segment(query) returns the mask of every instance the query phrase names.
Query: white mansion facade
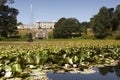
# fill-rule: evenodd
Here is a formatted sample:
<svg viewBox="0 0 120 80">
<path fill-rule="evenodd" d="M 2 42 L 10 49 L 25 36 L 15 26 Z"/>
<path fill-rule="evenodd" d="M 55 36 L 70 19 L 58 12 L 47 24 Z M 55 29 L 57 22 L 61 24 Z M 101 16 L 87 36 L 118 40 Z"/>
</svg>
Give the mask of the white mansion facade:
<svg viewBox="0 0 120 80">
<path fill-rule="evenodd" d="M 25 24 L 17 26 L 17 27 L 19 30 L 24 29 L 22 30 L 26 29 L 30 29 L 31 32 L 35 38 L 44 38 L 48 39 L 48 32 L 54 29 L 54 26 L 56 22 L 42 22 L 38 21 L 34 24 L 28 25 Z"/>
<path fill-rule="evenodd" d="M 34 24 L 25 25 L 27 24 L 25 24 L 17 26 L 18 29 L 54 29 L 54 26 L 56 22 L 42 22 L 38 21 Z"/>
</svg>

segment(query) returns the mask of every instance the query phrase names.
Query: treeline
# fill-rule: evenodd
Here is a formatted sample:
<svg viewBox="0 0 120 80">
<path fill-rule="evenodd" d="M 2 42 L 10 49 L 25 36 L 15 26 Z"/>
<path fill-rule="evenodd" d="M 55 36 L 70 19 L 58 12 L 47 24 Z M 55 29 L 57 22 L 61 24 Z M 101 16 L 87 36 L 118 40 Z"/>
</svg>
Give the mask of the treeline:
<svg viewBox="0 0 120 80">
<path fill-rule="evenodd" d="M 90 22 L 84 22 L 80 23 L 76 18 L 63 18 L 59 19 L 57 23 L 55 25 L 55 29 L 53 30 L 53 34 L 54 38 L 67 38 L 78 37 L 82 37 L 86 35 L 89 37 L 92 35 L 87 32 L 89 31 L 88 30 L 92 29 L 91 30 L 91 31 L 93 34 L 92 36 L 95 38 L 103 39 L 104 38 L 108 37 L 118 39 L 120 39 L 120 5 L 118 5 L 115 9 L 113 8 L 108 8 L 104 6 L 105 7 L 100 8 L 99 12 L 91 18 Z"/>
<path fill-rule="evenodd" d="M 76 37 L 83 38 L 97 38 L 102 39 L 107 38 L 120 39 L 120 5 L 116 5 L 118 6 L 115 8 L 108 8 L 104 6 L 105 7 L 100 8 L 99 12 L 91 18 L 90 22 L 84 22 L 80 23 L 76 18 L 64 18 L 64 17 L 58 20 L 58 21 L 55 25 L 55 27 L 53 31 L 53 34 L 49 34 L 53 36 L 50 37 L 59 38 L 72 38 Z M 9 38 L 15 37 L 19 38 L 19 35 L 17 29 L 17 17 L 18 13 L 19 13 L 17 9 L 13 8 L 8 5 L 10 3 L 14 3 L 14 0 L 0 0 L 0 39 L 3 38 Z M 18 23 L 18 25 L 20 24 L 22 23 Z"/>
</svg>

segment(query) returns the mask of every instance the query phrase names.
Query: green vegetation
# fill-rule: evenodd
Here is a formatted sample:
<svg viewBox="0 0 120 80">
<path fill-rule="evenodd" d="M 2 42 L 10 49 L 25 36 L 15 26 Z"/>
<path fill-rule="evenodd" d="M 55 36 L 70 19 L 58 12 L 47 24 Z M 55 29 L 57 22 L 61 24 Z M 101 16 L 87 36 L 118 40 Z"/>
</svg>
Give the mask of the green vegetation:
<svg viewBox="0 0 120 80">
<path fill-rule="evenodd" d="M 57 38 L 66 38 L 77 37 L 81 35 L 81 33 L 80 24 L 78 20 L 74 18 L 70 18 L 66 19 L 67 18 L 62 18 L 55 24 L 55 28 L 53 34 L 54 32 L 54 37 Z"/>
<path fill-rule="evenodd" d="M 120 58 L 120 41 L 112 40 L 74 40 L 62 39 L 60 40 L 50 40 L 42 41 L 44 40 L 33 42 L 34 43 L 24 42 L 10 42 L 12 43 L 6 42 L 1 42 L 0 45 L 0 75 L 4 75 L 3 76 L 8 72 L 12 72 L 11 76 L 15 76 L 22 77 L 22 75 L 25 71 L 26 73 L 26 69 L 37 68 L 45 69 L 46 65 L 47 67 L 47 69 L 51 69 L 53 70 L 60 69 L 64 69 L 64 65 L 67 64 L 69 64 L 72 68 L 73 64 L 76 64 L 80 70 L 82 70 L 91 66 L 93 66 L 97 64 L 109 65 L 117 60 L 119 60 Z M 5 74 L 1 74 L 3 73 L 4 70 L 5 72 Z M 15 74 L 19 74 L 20 75 L 15 75 Z M 29 74 L 29 71 L 28 72 Z"/>
<path fill-rule="evenodd" d="M 18 10 L 14 8 L 12 8 L 5 4 L 8 2 L 12 3 L 14 1 L 12 0 L 0 0 L 0 37 L 5 37 L 6 38 L 16 35 L 17 34 L 16 30 L 17 30 L 16 24 L 17 26 L 17 18 L 16 18 L 18 14 Z"/>
<path fill-rule="evenodd" d="M 119 5 L 115 8 L 117 9 L 112 8 L 108 8 L 104 6 L 105 7 L 100 8 L 99 12 L 95 15 L 93 16 L 95 17 L 91 18 L 90 22 L 84 22 L 80 23 L 77 19 L 73 18 L 63 18 L 59 19 L 57 23 L 55 24 L 55 28 L 53 32 L 54 36 L 54 38 L 66 38 L 79 37 L 84 38 L 85 35 L 87 37 L 85 38 L 90 38 L 91 34 L 89 34 L 89 29 L 91 29 L 91 33 L 93 33 L 92 36 L 96 37 L 98 39 L 102 39 L 109 38 L 109 36 L 113 39 L 120 39 L 119 37 L 120 35 L 119 36 L 120 32 L 120 5 Z"/>
<path fill-rule="evenodd" d="M 90 21 L 91 22 L 81 22 L 81 23 L 75 18 L 64 18 L 64 17 L 58 20 L 55 25 L 53 31 L 49 32 L 48 35 L 49 38 L 71 38 L 88 39 L 118 39 L 116 40 L 120 39 L 120 5 L 116 5 L 118 6 L 114 9 L 115 8 L 108 8 L 104 6 L 105 7 L 100 8 L 99 12 L 92 17 Z M 28 37 L 29 39 L 28 35 L 29 30 L 26 30 L 26 33 L 25 30 L 17 30 L 17 25 L 21 25 L 24 23 L 20 22 L 17 23 L 17 18 L 16 18 L 18 14 L 19 13 L 17 9 L 9 7 L 9 4 L 7 3 L 14 3 L 14 0 L 1 0 L 0 3 L 0 40 L 29 40 L 26 38 Z M 8 39 L 5 39 L 3 38 L 7 38 Z"/>
<path fill-rule="evenodd" d="M 108 36 L 112 36 L 113 34 L 112 33 L 116 31 L 120 31 L 119 29 L 119 25 L 120 25 L 119 21 L 120 15 L 119 17 L 120 11 L 119 12 L 120 7 L 119 4 L 116 8 L 115 12 L 114 9 L 115 8 L 109 8 L 103 7 L 100 9 L 98 14 L 94 16 L 91 20 L 91 26 L 96 37 L 99 38 L 104 38 Z M 119 35 L 118 33 L 117 35 Z"/>
<path fill-rule="evenodd" d="M 29 29 L 17 31 L 16 25 L 21 25 L 22 23 L 17 24 L 17 20 L 16 17 L 18 14 L 18 10 L 14 8 L 9 7 L 6 3 L 13 3 L 13 0 L 0 0 L 0 40 L 7 41 L 11 41 L 15 40 L 16 41 L 20 40 L 21 42 L 0 42 L 0 78 L 3 77 L 9 78 L 10 77 L 27 77 L 30 72 L 31 68 L 36 68 L 34 69 L 40 68 L 41 70 L 45 69 L 60 70 L 62 69 L 66 71 L 65 66 L 67 63 L 71 68 L 75 64 L 79 70 L 83 70 L 84 68 L 88 68 L 92 66 L 100 64 L 105 65 L 110 65 L 116 61 L 120 60 L 120 42 L 119 40 L 106 40 L 108 39 L 120 39 L 120 5 L 117 6 L 115 10 L 112 8 L 102 7 L 96 15 L 92 18 L 90 22 L 84 22 L 80 23 L 77 19 L 73 18 L 61 18 L 55 25 L 55 26 L 54 30 L 49 32 L 47 36 L 51 39 L 46 40 L 39 40 L 32 42 L 33 40 L 33 36 L 31 33 L 27 35 L 30 31 Z M 102 38 L 107 39 L 105 40 L 96 40 L 99 39 L 104 39 Z M 26 43 L 21 41 L 26 39 Z M 53 38 L 62 38 L 60 39 L 52 39 Z M 89 40 L 90 39 L 96 39 L 94 40 Z M 68 38 L 66 39 L 61 39 L 63 38 Z M 17 33 L 20 32 L 20 34 Z M 27 42 L 28 39 L 29 42 Z"/>
</svg>

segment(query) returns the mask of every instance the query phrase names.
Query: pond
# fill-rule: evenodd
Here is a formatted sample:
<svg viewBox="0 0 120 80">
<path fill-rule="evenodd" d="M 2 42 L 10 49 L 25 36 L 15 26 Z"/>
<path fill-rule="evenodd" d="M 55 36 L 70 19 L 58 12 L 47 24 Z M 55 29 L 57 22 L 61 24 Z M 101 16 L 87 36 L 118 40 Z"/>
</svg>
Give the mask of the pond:
<svg viewBox="0 0 120 80">
<path fill-rule="evenodd" d="M 47 74 L 47 76 L 49 79 L 50 80 L 120 80 L 120 64 L 119 64 L 115 66 L 109 66 L 97 68 L 94 68 L 95 72 L 95 73 L 88 74 L 74 73 L 68 73 L 70 72 L 62 73 L 51 73 L 51 72 Z"/>
</svg>

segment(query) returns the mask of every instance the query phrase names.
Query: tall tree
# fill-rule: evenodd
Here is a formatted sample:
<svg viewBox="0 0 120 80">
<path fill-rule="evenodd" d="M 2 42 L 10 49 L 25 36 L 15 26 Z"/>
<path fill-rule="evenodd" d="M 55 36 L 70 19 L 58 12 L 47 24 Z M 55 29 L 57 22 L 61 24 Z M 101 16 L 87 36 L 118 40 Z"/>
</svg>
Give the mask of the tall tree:
<svg viewBox="0 0 120 80">
<path fill-rule="evenodd" d="M 111 7 L 111 9 L 105 8 L 107 7 L 102 7 L 99 11 L 99 13 L 98 14 L 94 16 L 94 19 L 93 17 L 91 21 L 91 25 L 93 29 L 93 31 L 94 33 L 97 38 L 103 38 L 109 34 L 111 34 L 111 31 L 112 27 L 111 29 L 112 23 L 111 25 L 112 21 L 112 16 L 111 18 L 112 14 L 113 11 Z"/>
<path fill-rule="evenodd" d="M 55 38 L 70 38 L 76 36 L 80 36 L 80 24 L 78 20 L 74 18 L 62 18 L 55 24 L 55 28 L 53 33 Z"/>
<path fill-rule="evenodd" d="M 119 4 L 116 8 L 115 12 L 114 12 L 112 24 L 113 24 L 112 29 L 113 27 L 113 31 L 117 30 L 120 24 L 120 6 Z"/>
<path fill-rule="evenodd" d="M 17 27 L 16 28 L 17 22 L 17 18 L 16 17 L 18 14 L 18 10 L 14 8 L 11 8 L 7 5 L 5 5 L 5 1 L 7 3 L 8 0 L 0 0 L 0 5 L 1 3 L 0 8 L 0 32 L 1 36 L 5 37 L 5 38 L 9 37 L 7 36 L 10 35 L 16 31 Z M 11 0 L 10 0 L 8 1 L 13 1 Z"/>
<path fill-rule="evenodd" d="M 59 19 L 57 23 L 56 23 L 54 27 L 55 27 L 53 31 L 53 36 L 56 38 L 62 38 L 62 27 L 61 27 L 63 23 L 66 19 L 67 18 L 62 18 L 60 19 Z"/>
</svg>

